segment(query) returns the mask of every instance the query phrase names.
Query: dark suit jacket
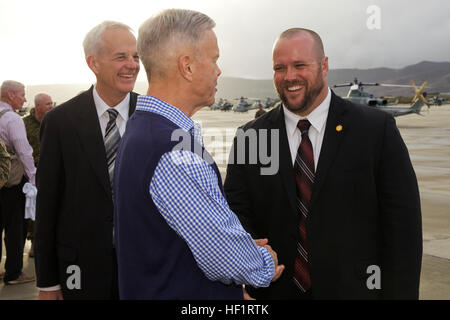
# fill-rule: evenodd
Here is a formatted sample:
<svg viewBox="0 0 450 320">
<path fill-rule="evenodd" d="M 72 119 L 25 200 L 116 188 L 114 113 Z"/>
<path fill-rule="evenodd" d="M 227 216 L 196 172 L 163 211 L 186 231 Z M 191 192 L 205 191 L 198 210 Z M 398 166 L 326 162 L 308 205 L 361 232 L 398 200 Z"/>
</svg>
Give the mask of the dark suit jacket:
<svg viewBox="0 0 450 320">
<path fill-rule="evenodd" d="M 357 106 L 338 97 L 333 92 L 326 126 L 325 133 L 316 173 L 307 221 L 307 241 L 313 297 L 319 299 L 417 299 L 421 266 L 422 242 L 420 201 L 416 177 L 405 145 L 396 126 L 394 118 L 388 114 L 370 107 Z M 256 129 L 279 129 L 279 159 L 280 165 L 277 175 L 260 175 L 261 163 L 251 164 L 228 164 L 225 189 L 229 206 L 239 217 L 244 227 L 256 238 L 269 238 L 269 243 L 278 254 L 279 264 L 284 264 L 286 268 L 281 278 L 267 289 L 249 290 L 257 298 L 280 299 L 291 298 L 293 270 L 299 233 L 299 214 L 296 208 L 296 186 L 286 132 L 283 110 L 281 106 L 243 126 L 243 130 Z M 370 265 L 377 265 L 381 272 L 381 289 L 368 289 L 366 282 L 374 283 L 374 271 L 367 272 Z M 342 125 L 342 131 L 335 130 L 338 125 Z"/>
<path fill-rule="evenodd" d="M 110 182 L 107 168 L 105 148 L 93 97 L 93 86 L 88 91 L 84 92 L 47 113 L 42 122 L 41 129 L 41 153 L 37 176 L 38 195 L 37 200 L 35 234 L 35 264 L 38 287 L 48 287 L 61 284 L 64 298 L 87 299 L 111 299 L 111 284 L 113 280 L 113 206 Z M 75 272 L 67 269 L 71 265 L 78 266 L 81 273 L 81 289 L 68 289 L 67 284 L 76 285 Z M 129 115 L 135 111 L 137 94 L 131 92 Z"/>
</svg>

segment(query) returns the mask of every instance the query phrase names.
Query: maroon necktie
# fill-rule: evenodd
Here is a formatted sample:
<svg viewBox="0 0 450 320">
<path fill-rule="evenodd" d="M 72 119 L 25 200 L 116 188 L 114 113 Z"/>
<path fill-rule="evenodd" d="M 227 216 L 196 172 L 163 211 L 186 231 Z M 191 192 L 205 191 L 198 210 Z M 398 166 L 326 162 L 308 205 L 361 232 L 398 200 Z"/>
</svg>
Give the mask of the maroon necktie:
<svg viewBox="0 0 450 320">
<path fill-rule="evenodd" d="M 301 213 L 299 226 L 300 232 L 300 240 L 297 246 L 297 257 L 295 261 L 294 277 L 294 281 L 299 288 L 304 292 L 311 288 L 311 284 L 308 261 L 308 255 L 306 245 L 306 219 L 308 215 L 309 207 L 314 179 L 314 159 L 312 145 L 308 135 L 308 131 L 311 124 L 308 120 L 299 120 L 297 126 L 300 130 L 302 138 L 296 157 L 294 168 L 295 176 L 297 187 L 297 205 L 300 213 Z"/>
</svg>

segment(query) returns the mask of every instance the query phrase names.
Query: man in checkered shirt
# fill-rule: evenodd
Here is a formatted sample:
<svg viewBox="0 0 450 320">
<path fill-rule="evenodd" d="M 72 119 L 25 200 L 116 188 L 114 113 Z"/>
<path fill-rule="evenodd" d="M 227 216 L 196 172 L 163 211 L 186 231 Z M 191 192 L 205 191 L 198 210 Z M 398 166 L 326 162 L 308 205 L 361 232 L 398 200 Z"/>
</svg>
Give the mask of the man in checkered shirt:
<svg viewBox="0 0 450 320">
<path fill-rule="evenodd" d="M 221 72 L 216 63 L 219 57 L 217 39 L 213 31 L 214 21 L 202 13 L 187 10 L 171 9 L 149 19 L 140 27 L 138 41 L 138 53 L 148 74 L 149 84 L 148 95 L 138 97 L 136 111 L 129 121 L 117 153 L 114 176 L 115 212 L 115 240 L 119 269 L 120 299 L 244 299 L 243 284 L 258 287 L 266 287 L 280 276 L 285 267 L 277 263 L 277 256 L 265 240 L 258 242 L 259 246 L 243 228 L 235 214 L 231 211 L 224 197 L 221 178 L 217 166 L 204 148 L 199 127 L 191 118 L 198 109 L 214 104 L 217 80 Z"/>
</svg>

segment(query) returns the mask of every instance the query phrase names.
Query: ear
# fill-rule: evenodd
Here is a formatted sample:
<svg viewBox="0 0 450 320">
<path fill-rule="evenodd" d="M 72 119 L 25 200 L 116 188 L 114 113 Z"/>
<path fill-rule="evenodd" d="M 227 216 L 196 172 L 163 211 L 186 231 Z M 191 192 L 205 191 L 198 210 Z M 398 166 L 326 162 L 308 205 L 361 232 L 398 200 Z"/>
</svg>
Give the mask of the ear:
<svg viewBox="0 0 450 320">
<path fill-rule="evenodd" d="M 183 78 L 190 82 L 192 82 L 193 78 L 193 69 L 192 62 L 193 62 L 192 58 L 188 55 L 183 55 L 178 58 L 178 69 L 180 73 Z"/>
<path fill-rule="evenodd" d="M 328 57 L 326 55 L 322 60 L 322 72 L 324 77 L 326 77 L 328 73 L 329 69 L 328 61 Z"/>
<path fill-rule="evenodd" d="M 93 55 L 90 55 L 86 57 L 86 61 L 90 69 L 96 74 L 100 73 L 99 72 L 99 66 L 98 64 L 97 57 Z"/>
</svg>

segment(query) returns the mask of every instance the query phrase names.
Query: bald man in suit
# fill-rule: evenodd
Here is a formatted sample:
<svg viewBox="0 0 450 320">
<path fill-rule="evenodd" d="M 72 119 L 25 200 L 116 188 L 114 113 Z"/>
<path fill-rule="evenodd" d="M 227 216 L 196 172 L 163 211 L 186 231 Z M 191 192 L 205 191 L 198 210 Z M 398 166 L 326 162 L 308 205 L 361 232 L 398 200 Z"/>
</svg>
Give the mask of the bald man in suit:
<svg viewBox="0 0 450 320">
<path fill-rule="evenodd" d="M 267 174 L 267 162 L 259 156 L 255 163 L 236 161 L 248 158 L 252 149 L 250 141 L 245 144 L 245 154 L 239 154 L 238 135 L 233 146 L 234 157 L 228 166 L 224 189 L 229 205 L 254 238 L 268 238 L 285 270 L 279 281 L 266 288 L 248 290 L 251 296 L 262 299 L 418 299 L 422 251 L 421 210 L 417 181 L 407 150 L 392 116 L 374 108 L 356 105 L 337 96 L 327 86 L 328 63 L 320 36 L 312 30 L 295 28 L 284 31 L 276 41 L 273 52 L 274 84 L 283 103 L 266 114 L 244 125 L 242 129 L 245 133 L 256 132 L 255 146 L 267 145 L 278 165 L 273 174 Z M 269 138 L 265 140 L 261 130 L 267 130 Z"/>
</svg>

